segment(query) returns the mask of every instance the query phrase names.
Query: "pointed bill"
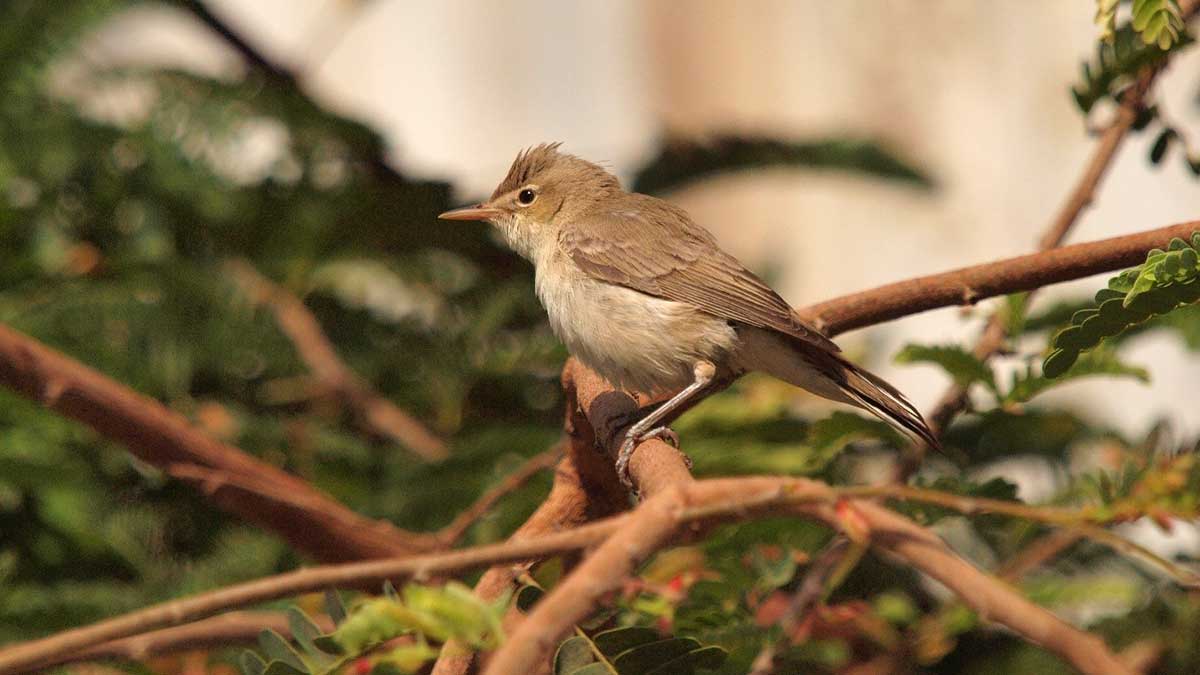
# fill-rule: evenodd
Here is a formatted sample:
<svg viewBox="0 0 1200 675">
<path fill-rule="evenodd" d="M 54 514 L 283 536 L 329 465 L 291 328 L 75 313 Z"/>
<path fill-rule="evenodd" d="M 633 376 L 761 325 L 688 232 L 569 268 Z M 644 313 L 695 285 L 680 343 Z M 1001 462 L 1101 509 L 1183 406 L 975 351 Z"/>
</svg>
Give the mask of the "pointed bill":
<svg viewBox="0 0 1200 675">
<path fill-rule="evenodd" d="M 464 207 L 445 212 L 439 215 L 438 218 L 444 220 L 475 221 L 485 221 L 503 215 L 500 209 L 489 207 L 483 204 L 472 206 Z"/>
</svg>

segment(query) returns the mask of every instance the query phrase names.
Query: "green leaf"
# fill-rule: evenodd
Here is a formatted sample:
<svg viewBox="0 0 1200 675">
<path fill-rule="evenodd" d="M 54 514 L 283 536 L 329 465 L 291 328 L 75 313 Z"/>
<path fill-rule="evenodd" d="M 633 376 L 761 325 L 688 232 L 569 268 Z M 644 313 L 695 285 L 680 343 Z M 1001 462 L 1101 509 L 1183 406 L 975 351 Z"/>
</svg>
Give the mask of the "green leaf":
<svg viewBox="0 0 1200 675">
<path fill-rule="evenodd" d="M 306 668 L 302 669 L 295 668 L 292 664 L 282 661 L 275 660 L 270 662 L 267 666 L 264 675 L 309 675 L 310 671 Z"/>
<path fill-rule="evenodd" d="M 1017 403 L 1026 402 L 1041 393 L 1061 383 L 1086 377 L 1100 376 L 1131 377 L 1144 383 L 1149 382 L 1149 374 L 1146 369 L 1124 363 L 1113 352 L 1106 350 L 1097 350 L 1081 356 L 1066 370 L 1054 376 L 1034 373 L 1031 366 L 1025 373 L 1014 373 L 1012 385 L 1004 399 L 1006 403 Z M 1058 373 L 1059 364 L 1055 361 L 1054 366 Z M 1052 358 L 1064 358 L 1057 356 L 1052 354 Z"/>
<path fill-rule="evenodd" d="M 1140 34 L 1144 44 L 1155 45 L 1164 50 L 1168 49 L 1177 42 L 1184 27 L 1182 14 L 1176 0 L 1133 0 L 1131 27 Z"/>
<path fill-rule="evenodd" d="M 378 666 L 391 666 L 402 673 L 416 673 L 426 664 L 439 656 L 440 651 L 422 640 L 412 644 L 404 645 L 388 651 L 373 659 L 376 669 L 372 671 L 374 675 L 378 675 L 382 670 Z"/>
<path fill-rule="evenodd" d="M 700 643 L 692 638 L 668 638 L 631 648 L 617 655 L 613 661 L 619 672 L 626 673 L 645 673 L 700 647 Z"/>
<path fill-rule="evenodd" d="M 529 612 L 533 607 L 545 594 L 542 589 L 532 585 L 526 585 L 519 589 L 515 598 L 515 603 L 518 609 L 523 612 Z"/>
<path fill-rule="evenodd" d="M 1052 378 L 1062 376 L 1077 362 L 1080 352 L 1097 347 L 1102 341 L 1118 336 L 1131 327 L 1143 323 L 1155 315 L 1166 315 L 1177 309 L 1200 301 L 1200 251 L 1195 246 L 1200 239 L 1194 236 L 1191 242 L 1178 238 L 1171 241 L 1167 250 L 1155 249 L 1147 253 L 1146 260 L 1141 266 L 1125 271 L 1110 279 L 1106 288 L 1096 293 L 1095 299 L 1097 306 L 1078 310 L 1071 316 L 1070 325 L 1060 330 L 1052 337 L 1043 366 L 1043 375 Z"/>
<path fill-rule="evenodd" d="M 347 611 L 340 594 L 336 589 L 327 589 L 323 596 L 323 602 L 326 612 L 336 626 L 344 622 L 347 616 Z"/>
<path fill-rule="evenodd" d="M 847 445 L 860 440 L 879 440 L 894 447 L 903 447 L 905 439 L 889 425 L 879 420 L 839 410 L 828 417 L 813 423 L 806 438 L 806 444 L 819 456 L 830 458 L 840 453 Z"/>
<path fill-rule="evenodd" d="M 597 659 L 595 652 L 587 637 L 581 636 L 574 636 L 561 643 L 556 653 L 554 661 L 554 675 L 570 675 L 589 665 L 596 663 Z M 616 673 L 614 668 L 609 667 L 607 672 Z"/>
<path fill-rule="evenodd" d="M 994 374 L 991 368 L 973 354 L 957 345 L 922 345 L 909 343 L 895 357 L 896 363 L 930 363 L 939 366 L 948 373 L 958 385 L 966 387 L 977 382 L 982 383 L 995 394 L 999 396 Z"/>
<path fill-rule="evenodd" d="M 834 139 L 806 142 L 796 142 L 762 137 L 719 135 L 703 141 L 669 138 L 662 144 L 659 155 L 634 176 L 633 191 L 655 194 L 679 188 L 690 183 L 724 173 L 782 167 L 851 171 L 886 179 L 902 181 L 926 188 L 932 187 L 933 181 L 910 164 L 873 142 L 853 139 Z"/>
<path fill-rule="evenodd" d="M 1149 157 L 1151 163 L 1157 165 L 1161 163 L 1171 143 L 1178 135 L 1174 128 L 1168 127 L 1161 132 L 1152 146 Z"/>
<path fill-rule="evenodd" d="M 320 667 L 328 665 L 333 659 L 331 655 L 325 652 L 314 642 L 323 635 L 323 631 L 316 625 L 314 621 L 298 608 L 294 606 L 288 609 L 288 620 L 293 640 L 304 650 L 306 656 Z"/>
<path fill-rule="evenodd" d="M 709 646 L 695 649 L 651 670 L 647 675 L 689 675 L 698 669 L 711 670 L 719 669 L 725 662 L 729 653 L 723 648 L 715 646 Z"/>
<path fill-rule="evenodd" d="M 239 657 L 239 664 L 244 675 L 263 675 L 267 666 L 266 662 L 253 651 L 249 650 L 244 650 Z"/>
<path fill-rule="evenodd" d="M 293 649 L 287 639 L 272 629 L 265 629 L 259 635 L 258 640 L 260 647 L 270 660 L 268 664 L 267 672 L 270 673 L 273 666 L 277 663 L 281 663 L 291 669 L 301 673 L 308 673 L 309 669 L 297 652 Z"/>
<path fill-rule="evenodd" d="M 660 640 L 664 637 L 656 630 L 647 627 L 631 626 L 603 631 L 593 636 L 592 640 L 601 653 L 608 655 L 615 655 L 637 646 Z"/>
<path fill-rule="evenodd" d="M 1168 54 L 1191 42 L 1191 38 L 1180 30 L 1173 34 L 1168 30 L 1161 30 L 1153 34 L 1158 39 L 1168 35 L 1172 38 L 1165 48 L 1156 40 L 1146 40 L 1147 32 L 1137 30 L 1127 22 L 1115 30 L 1109 38 L 1099 42 L 1095 60 L 1081 65 L 1082 77 L 1080 82 L 1072 87 L 1071 93 L 1081 111 L 1088 114 L 1098 102 L 1107 99 L 1115 99 L 1143 67 L 1160 65 Z M 1156 110 L 1152 107 L 1146 109 L 1136 126 L 1140 129 L 1156 116 Z"/>
</svg>

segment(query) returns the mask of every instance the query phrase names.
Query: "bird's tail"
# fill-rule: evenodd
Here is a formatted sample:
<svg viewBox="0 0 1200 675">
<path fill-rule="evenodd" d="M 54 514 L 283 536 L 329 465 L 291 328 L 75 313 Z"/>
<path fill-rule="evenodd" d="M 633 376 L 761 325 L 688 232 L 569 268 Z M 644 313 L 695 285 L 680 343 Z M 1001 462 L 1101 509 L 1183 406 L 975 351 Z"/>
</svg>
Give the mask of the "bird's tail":
<svg viewBox="0 0 1200 675">
<path fill-rule="evenodd" d="M 908 436 L 928 444 L 931 448 L 940 449 L 940 443 L 918 410 L 899 390 L 879 377 L 852 363 L 832 349 L 771 331 L 744 327 L 738 332 L 742 348 L 738 355 L 740 368 L 765 372 L 823 397 L 861 407 L 887 422 Z"/>
<path fill-rule="evenodd" d="M 835 380 L 845 395 L 858 405 L 893 425 L 910 437 L 923 441 L 932 449 L 940 450 L 940 442 L 921 414 L 902 392 L 878 376 L 850 362 L 837 354 L 830 354 L 838 363 L 840 374 Z"/>
</svg>

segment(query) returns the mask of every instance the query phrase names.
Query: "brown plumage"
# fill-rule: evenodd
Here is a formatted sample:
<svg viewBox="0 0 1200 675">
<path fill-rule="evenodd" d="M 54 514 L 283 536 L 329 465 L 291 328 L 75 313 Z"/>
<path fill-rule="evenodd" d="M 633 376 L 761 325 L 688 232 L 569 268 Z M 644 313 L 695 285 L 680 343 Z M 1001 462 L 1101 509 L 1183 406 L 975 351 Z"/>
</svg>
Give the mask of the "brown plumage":
<svg viewBox="0 0 1200 675">
<path fill-rule="evenodd" d="M 661 199 L 623 191 L 615 177 L 600 166 L 558 151 L 558 144 L 545 144 L 521 152 L 488 203 L 443 214 L 443 218 L 485 220 L 495 225 L 511 246 L 535 264 L 537 290 L 555 331 L 575 356 L 619 386 L 651 392 L 688 388 L 664 407 L 672 408 L 702 389 L 714 373 L 735 376 L 750 370 L 764 371 L 824 397 L 861 407 L 936 448 L 938 441 L 913 405 L 895 387 L 844 359 L 835 343 L 801 320 L 785 300 L 719 246 L 712 234 L 694 223 L 685 211 Z M 626 461 L 636 435 L 648 430 L 640 424 L 631 430 L 619 463 Z M 648 419 L 651 423 L 663 416 L 655 412 Z"/>
</svg>

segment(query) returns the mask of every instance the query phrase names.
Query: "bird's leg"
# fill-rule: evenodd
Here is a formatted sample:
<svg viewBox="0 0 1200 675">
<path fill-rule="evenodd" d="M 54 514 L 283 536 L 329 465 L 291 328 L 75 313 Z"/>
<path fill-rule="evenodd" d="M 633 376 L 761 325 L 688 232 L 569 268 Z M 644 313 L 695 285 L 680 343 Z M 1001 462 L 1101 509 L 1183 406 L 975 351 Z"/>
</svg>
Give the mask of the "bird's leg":
<svg viewBox="0 0 1200 675">
<path fill-rule="evenodd" d="M 698 393 L 712 382 L 716 373 L 715 365 L 708 361 L 699 361 L 694 364 L 694 382 L 629 428 L 619 451 L 616 463 L 616 471 L 622 483 L 628 487 L 632 487 L 632 482 L 628 474 L 629 461 L 636 446 L 639 442 L 648 438 L 659 436 L 673 437 L 675 433 L 665 426 L 654 427 L 663 419 Z"/>
</svg>

